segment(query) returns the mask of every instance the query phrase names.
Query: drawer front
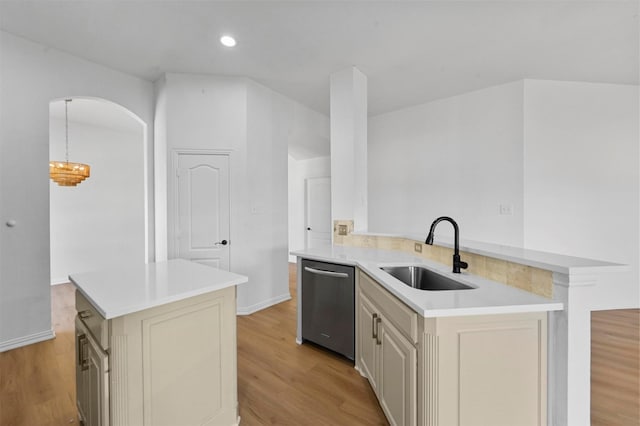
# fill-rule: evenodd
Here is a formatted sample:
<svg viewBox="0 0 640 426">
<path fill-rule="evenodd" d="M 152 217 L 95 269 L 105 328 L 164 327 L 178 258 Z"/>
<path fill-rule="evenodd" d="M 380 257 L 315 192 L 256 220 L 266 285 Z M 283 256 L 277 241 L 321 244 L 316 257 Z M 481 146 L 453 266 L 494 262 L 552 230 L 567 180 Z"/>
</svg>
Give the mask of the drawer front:
<svg viewBox="0 0 640 426">
<path fill-rule="evenodd" d="M 360 290 L 381 309 L 386 318 L 403 334 L 415 345 L 418 341 L 418 314 L 408 307 L 362 271 L 359 271 L 358 278 L 358 285 Z"/>
<path fill-rule="evenodd" d="M 88 329 L 93 337 L 100 345 L 105 350 L 109 349 L 108 321 L 98 313 L 98 312 L 88 300 L 88 299 L 83 296 L 80 291 L 76 290 L 76 309 L 78 313 L 78 316 Z"/>
</svg>

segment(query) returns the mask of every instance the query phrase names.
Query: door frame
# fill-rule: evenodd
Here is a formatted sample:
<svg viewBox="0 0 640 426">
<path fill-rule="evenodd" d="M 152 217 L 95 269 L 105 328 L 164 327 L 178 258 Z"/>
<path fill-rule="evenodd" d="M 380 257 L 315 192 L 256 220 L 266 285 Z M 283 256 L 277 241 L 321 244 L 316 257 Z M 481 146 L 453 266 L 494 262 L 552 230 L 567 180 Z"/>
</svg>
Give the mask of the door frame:
<svg viewBox="0 0 640 426">
<path fill-rule="evenodd" d="M 180 155 L 212 155 L 225 156 L 228 158 L 229 170 L 229 209 L 231 213 L 233 194 L 231 190 L 232 160 L 232 150 L 224 149 L 197 149 L 175 148 L 171 150 L 171 167 L 169 172 L 171 177 L 168 179 L 167 216 L 168 221 L 167 228 L 168 255 L 170 259 L 178 257 L 179 251 L 179 244 L 177 239 L 178 215 L 179 217 L 177 197 L 178 177 L 177 173 L 179 158 Z M 232 240 L 232 217 L 229 213 L 229 240 Z M 232 250 L 229 244 L 229 263 L 231 266 L 231 258 Z"/>
<path fill-rule="evenodd" d="M 309 181 L 314 180 L 327 179 L 331 185 L 331 176 L 311 176 L 304 178 L 304 235 L 305 249 L 309 249 L 309 233 L 307 228 L 309 227 L 309 196 Z M 333 244 L 333 234 L 331 231 L 330 234 L 329 244 Z M 329 227 L 331 230 L 331 217 L 329 217 Z M 332 193 L 329 193 L 330 198 Z"/>
</svg>

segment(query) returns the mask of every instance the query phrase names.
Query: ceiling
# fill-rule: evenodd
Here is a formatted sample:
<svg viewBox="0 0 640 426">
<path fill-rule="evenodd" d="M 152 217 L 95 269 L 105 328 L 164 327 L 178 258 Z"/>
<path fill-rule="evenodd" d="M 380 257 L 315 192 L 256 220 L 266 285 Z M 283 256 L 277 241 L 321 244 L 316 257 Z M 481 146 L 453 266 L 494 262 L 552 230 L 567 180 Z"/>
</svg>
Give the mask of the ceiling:
<svg viewBox="0 0 640 426">
<path fill-rule="evenodd" d="M 329 74 L 353 65 L 368 76 L 368 98 L 369 116 L 524 78 L 567 80 L 629 84 L 639 84 L 639 52 L 638 1 L 472 1 L 341 1 L 131 1 L 0 1 L 0 29 L 151 81 L 166 72 L 204 73 L 247 76 L 324 114 L 329 112 Z M 216 41 L 223 32 L 233 34 L 239 43 L 235 49 L 224 48 Z"/>
</svg>

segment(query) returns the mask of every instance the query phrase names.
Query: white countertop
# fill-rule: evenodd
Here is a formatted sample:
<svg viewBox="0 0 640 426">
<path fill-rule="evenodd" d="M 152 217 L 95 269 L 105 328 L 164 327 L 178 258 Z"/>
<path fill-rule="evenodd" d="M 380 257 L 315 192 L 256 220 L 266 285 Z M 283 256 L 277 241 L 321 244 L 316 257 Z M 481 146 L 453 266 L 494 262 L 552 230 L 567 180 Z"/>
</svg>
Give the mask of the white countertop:
<svg viewBox="0 0 640 426">
<path fill-rule="evenodd" d="M 296 256 L 308 259 L 357 266 L 420 315 L 426 317 L 438 317 L 529 312 L 554 311 L 563 309 L 563 304 L 528 292 L 464 272 L 460 274 L 453 274 L 450 267 L 402 252 L 374 249 L 339 246 L 330 246 L 321 248 L 297 251 L 290 253 Z M 435 291 L 418 290 L 408 286 L 380 269 L 383 266 L 401 266 L 404 265 L 419 265 L 476 288 L 467 290 Z"/>
<path fill-rule="evenodd" d="M 460 240 L 459 245 L 460 251 L 476 254 L 512 262 L 569 275 L 582 274 L 589 274 L 603 272 L 623 272 L 629 270 L 629 266 L 623 264 L 546 252 L 535 250 L 489 243 L 466 240 Z M 412 240 L 424 242 L 426 235 L 402 235 L 366 232 L 354 232 L 353 235 L 407 238 Z M 435 233 L 434 244 L 445 247 L 453 248 L 453 237 L 442 237 Z"/>
<path fill-rule="evenodd" d="M 131 265 L 85 273 L 71 274 L 69 278 L 83 295 L 89 300 L 105 319 L 110 319 L 195 296 L 222 289 L 247 282 L 248 277 L 181 259 L 174 259 L 165 262 Z"/>
</svg>

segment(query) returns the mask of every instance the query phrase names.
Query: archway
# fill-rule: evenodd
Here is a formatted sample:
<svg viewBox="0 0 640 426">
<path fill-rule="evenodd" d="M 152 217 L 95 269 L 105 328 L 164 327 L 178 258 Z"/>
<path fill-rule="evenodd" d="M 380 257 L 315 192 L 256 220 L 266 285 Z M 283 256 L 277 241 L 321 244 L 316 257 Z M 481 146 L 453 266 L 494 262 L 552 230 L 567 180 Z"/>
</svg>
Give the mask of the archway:
<svg viewBox="0 0 640 426">
<path fill-rule="evenodd" d="M 50 180 L 50 240 L 51 280 L 52 284 L 68 281 L 69 274 L 129 263 L 142 263 L 148 259 L 147 167 L 146 150 L 146 124 L 124 107 L 103 99 L 75 97 L 68 104 L 68 127 L 69 161 L 90 164 L 91 176 L 76 187 L 62 187 Z M 65 160 L 65 99 L 50 102 L 49 140 L 50 160 Z"/>
</svg>

